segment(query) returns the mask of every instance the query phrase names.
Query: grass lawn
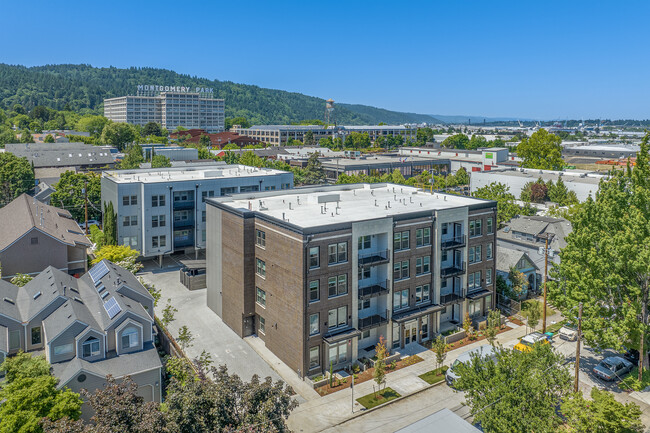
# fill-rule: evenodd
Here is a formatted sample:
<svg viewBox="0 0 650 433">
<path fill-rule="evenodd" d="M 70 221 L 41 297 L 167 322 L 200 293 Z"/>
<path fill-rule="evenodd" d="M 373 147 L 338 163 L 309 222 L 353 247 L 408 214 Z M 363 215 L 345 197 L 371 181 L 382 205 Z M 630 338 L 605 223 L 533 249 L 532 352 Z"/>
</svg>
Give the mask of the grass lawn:
<svg viewBox="0 0 650 433">
<path fill-rule="evenodd" d="M 356 400 L 367 409 L 372 408 L 397 398 L 401 396 L 401 395 L 388 386 L 380 393 L 371 393 Z"/>
<path fill-rule="evenodd" d="M 566 319 L 556 323 L 549 326 L 547 326 L 547 332 L 551 332 L 554 334 L 556 334 L 560 329 L 567 321 Z"/>
<path fill-rule="evenodd" d="M 528 310 L 529 306 L 533 303 L 538 303 L 540 306 L 540 311 L 542 311 L 542 302 L 534 299 L 531 299 L 526 301 L 522 302 L 520 314 L 525 318 L 527 319 L 528 315 Z M 556 312 L 551 308 L 547 305 L 546 312 L 547 310 L 547 317 L 554 315 Z M 540 319 L 544 316 L 541 314 Z"/>
<path fill-rule="evenodd" d="M 446 371 L 449 369 L 446 365 L 441 368 L 432 370 L 419 376 L 420 378 L 430 384 L 434 384 L 444 380 Z"/>
<path fill-rule="evenodd" d="M 643 373 L 641 382 L 638 381 L 638 367 L 634 367 L 631 371 L 629 375 L 619 383 L 619 388 L 626 390 L 630 390 L 641 391 L 650 385 L 650 371 L 646 369 Z"/>
</svg>

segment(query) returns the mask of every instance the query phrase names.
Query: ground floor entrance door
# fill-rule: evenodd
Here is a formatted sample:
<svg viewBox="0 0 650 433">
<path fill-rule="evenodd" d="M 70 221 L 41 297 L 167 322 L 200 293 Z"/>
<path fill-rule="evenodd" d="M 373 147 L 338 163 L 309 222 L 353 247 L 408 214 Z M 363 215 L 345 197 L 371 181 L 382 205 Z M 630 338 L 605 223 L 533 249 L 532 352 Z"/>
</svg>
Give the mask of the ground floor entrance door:
<svg viewBox="0 0 650 433">
<path fill-rule="evenodd" d="M 412 342 L 417 342 L 417 321 L 410 321 L 412 322 L 407 322 L 405 325 L 405 345 L 408 344 Z"/>
</svg>

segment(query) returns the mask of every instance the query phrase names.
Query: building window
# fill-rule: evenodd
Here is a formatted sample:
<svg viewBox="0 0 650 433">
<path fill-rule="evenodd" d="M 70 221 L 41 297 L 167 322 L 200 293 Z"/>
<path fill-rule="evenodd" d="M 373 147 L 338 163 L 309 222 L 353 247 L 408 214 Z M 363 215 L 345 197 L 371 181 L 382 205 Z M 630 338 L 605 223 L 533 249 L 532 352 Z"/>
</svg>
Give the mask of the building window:
<svg viewBox="0 0 650 433">
<path fill-rule="evenodd" d="M 481 301 L 479 300 L 477 301 L 471 301 L 469 304 L 468 312 L 470 317 L 475 317 L 480 315 L 481 311 Z"/>
<path fill-rule="evenodd" d="M 345 326 L 347 325 L 347 306 L 343 306 L 335 309 L 329 310 L 328 315 L 328 328 L 332 329 Z"/>
<path fill-rule="evenodd" d="M 265 232 L 260 230 L 256 230 L 256 245 L 262 248 L 265 248 L 266 245 Z"/>
<path fill-rule="evenodd" d="M 481 287 L 481 271 L 476 271 L 478 272 L 470 273 L 468 275 L 468 291 L 471 292 L 475 290 L 479 290 Z"/>
<path fill-rule="evenodd" d="M 358 250 L 362 250 L 371 248 L 371 236 L 367 235 L 369 236 L 360 236 L 358 239 Z"/>
<path fill-rule="evenodd" d="M 42 340 L 42 336 L 41 327 L 33 327 L 35 328 L 31 328 L 31 344 L 33 345 L 37 345 L 41 344 Z"/>
<path fill-rule="evenodd" d="M 493 269 L 489 268 L 485 270 L 486 274 L 485 279 L 486 286 L 490 286 L 492 283 L 492 270 Z"/>
<path fill-rule="evenodd" d="M 358 306 L 358 310 L 360 311 L 364 309 L 370 308 L 370 300 L 368 299 L 364 299 L 366 300 L 359 301 Z"/>
<path fill-rule="evenodd" d="M 71 353 L 74 351 L 74 345 L 71 343 L 67 344 L 66 344 L 54 347 L 54 355 L 56 356 Z"/>
<path fill-rule="evenodd" d="M 202 211 L 202 222 L 204 222 L 205 224 L 206 220 L 206 211 Z"/>
<path fill-rule="evenodd" d="M 347 362 L 347 341 L 342 341 L 344 342 L 334 344 L 329 347 L 329 362 L 333 365 L 340 363 Z"/>
<path fill-rule="evenodd" d="M 133 215 L 135 216 L 125 216 L 123 219 L 123 226 L 136 226 L 137 224 L 137 216 Z"/>
<path fill-rule="evenodd" d="M 166 235 L 161 235 L 157 236 L 152 236 L 152 248 L 161 248 L 166 246 Z"/>
<path fill-rule="evenodd" d="M 311 247 L 309 250 L 309 265 L 310 269 L 317 268 L 319 267 L 319 247 Z"/>
<path fill-rule="evenodd" d="M 264 278 L 265 278 L 266 274 L 266 268 L 264 260 L 256 259 L 256 274 Z"/>
<path fill-rule="evenodd" d="M 122 238 L 122 244 L 128 246 L 129 246 L 134 249 L 137 249 L 137 244 L 138 244 L 137 240 L 137 236 L 126 236 Z"/>
<path fill-rule="evenodd" d="M 151 198 L 152 207 L 165 206 L 165 195 L 153 195 Z"/>
<path fill-rule="evenodd" d="M 401 335 L 400 334 L 400 326 L 399 324 L 394 322 L 392 328 L 392 348 L 399 348 L 400 344 Z"/>
<path fill-rule="evenodd" d="M 30 244 L 33 245 L 37 245 L 38 243 L 38 237 L 32 237 L 30 240 Z"/>
<path fill-rule="evenodd" d="M 422 340 L 424 340 L 428 338 L 428 322 L 429 317 L 427 316 L 423 316 L 421 320 L 421 336 Z"/>
<path fill-rule="evenodd" d="M 431 229 L 427 227 L 427 228 L 416 229 L 416 247 L 426 246 L 431 244 Z"/>
<path fill-rule="evenodd" d="M 360 267 L 358 271 L 358 280 L 360 281 L 364 279 L 370 278 L 371 274 L 371 271 L 369 267 Z"/>
<path fill-rule="evenodd" d="M 335 264 L 340 263 L 347 262 L 347 242 L 339 242 L 341 243 L 332 244 L 328 245 L 328 264 Z"/>
<path fill-rule="evenodd" d="M 315 335 L 319 333 L 319 313 L 314 313 L 316 314 L 311 314 L 309 318 L 310 326 L 310 336 Z"/>
<path fill-rule="evenodd" d="M 394 310 L 402 309 L 408 307 L 409 301 L 408 297 L 409 297 L 409 289 L 405 289 L 400 291 L 399 290 L 394 292 L 393 306 Z"/>
<path fill-rule="evenodd" d="M 418 286 L 416 288 L 416 304 L 417 304 L 429 301 L 430 297 L 430 286 L 431 285 L 427 284 L 426 285 Z"/>
<path fill-rule="evenodd" d="M 399 261 L 395 262 L 394 267 L 394 273 L 393 280 L 395 281 L 404 279 L 409 278 L 409 261 L 407 260 L 405 261 Z"/>
<path fill-rule="evenodd" d="M 364 330 L 361 336 L 361 339 L 366 339 L 370 337 L 370 330 L 366 330 L 365 332 Z"/>
<path fill-rule="evenodd" d="M 202 202 L 205 202 L 206 198 L 209 197 L 214 197 L 214 191 L 202 191 Z"/>
<path fill-rule="evenodd" d="M 469 233 L 470 237 L 482 236 L 482 233 L 481 220 L 474 220 L 469 222 Z"/>
<path fill-rule="evenodd" d="M 328 278 L 328 297 L 333 297 L 342 295 L 347 294 L 347 274 L 343 274 L 341 275 L 335 276 Z"/>
<path fill-rule="evenodd" d="M 319 280 L 314 280 L 309 283 L 309 302 L 314 302 L 319 301 L 320 297 L 319 282 Z"/>
<path fill-rule="evenodd" d="M 310 358 L 309 368 L 312 369 L 318 368 L 320 365 L 320 354 L 319 347 L 313 347 L 311 348 L 310 349 Z"/>
<path fill-rule="evenodd" d="M 486 260 L 492 260 L 493 258 L 493 243 L 489 243 L 486 247 Z"/>
<path fill-rule="evenodd" d="M 82 356 L 88 358 L 86 357 L 91 357 L 99 355 L 100 351 L 100 345 L 99 340 L 95 337 L 90 337 L 83 343 L 82 348 Z"/>
<path fill-rule="evenodd" d="M 409 248 L 410 235 L 410 231 L 403 231 L 394 233 L 394 251 L 405 250 Z"/>
<path fill-rule="evenodd" d="M 266 306 L 266 292 L 258 287 L 256 287 L 256 303 L 264 307 Z"/>
<path fill-rule="evenodd" d="M 126 349 L 139 346 L 138 331 L 135 327 L 129 327 L 123 331 L 122 336 L 122 349 Z"/>
<path fill-rule="evenodd" d="M 259 331 L 263 334 L 265 334 L 265 320 L 264 318 L 260 316 L 259 319 Z"/>
<path fill-rule="evenodd" d="M 137 196 L 135 195 L 130 195 L 132 196 L 125 195 L 127 196 L 123 196 L 123 206 L 136 205 L 137 205 Z"/>
<path fill-rule="evenodd" d="M 494 233 L 493 220 L 492 216 L 486 219 L 486 231 L 488 235 L 490 235 Z"/>
<path fill-rule="evenodd" d="M 416 260 L 416 275 L 420 275 L 425 274 L 430 272 L 430 260 L 431 260 L 430 256 L 426 256 L 422 257 L 418 257 Z"/>
</svg>

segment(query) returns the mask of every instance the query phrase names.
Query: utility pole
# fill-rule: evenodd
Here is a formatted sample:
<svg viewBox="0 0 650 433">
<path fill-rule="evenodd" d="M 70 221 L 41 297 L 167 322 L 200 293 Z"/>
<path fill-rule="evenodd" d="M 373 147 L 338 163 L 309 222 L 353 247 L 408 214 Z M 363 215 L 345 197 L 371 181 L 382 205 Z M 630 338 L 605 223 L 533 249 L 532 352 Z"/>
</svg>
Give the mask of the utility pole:
<svg viewBox="0 0 650 433">
<path fill-rule="evenodd" d="M 581 301 L 579 305 L 578 326 L 576 348 L 575 374 L 574 392 L 578 392 L 579 378 L 580 351 L 581 339 L 581 329 L 582 313 L 583 305 Z"/>
<path fill-rule="evenodd" d="M 84 197 L 85 217 L 85 234 L 87 235 L 89 234 L 88 219 L 88 211 L 87 190 L 87 178 L 85 178 L 84 181 Z"/>
<path fill-rule="evenodd" d="M 543 325 L 542 334 L 546 333 L 547 313 L 547 290 L 548 268 L 548 245 L 549 233 L 546 233 L 545 248 L 545 268 L 543 294 Z"/>
</svg>

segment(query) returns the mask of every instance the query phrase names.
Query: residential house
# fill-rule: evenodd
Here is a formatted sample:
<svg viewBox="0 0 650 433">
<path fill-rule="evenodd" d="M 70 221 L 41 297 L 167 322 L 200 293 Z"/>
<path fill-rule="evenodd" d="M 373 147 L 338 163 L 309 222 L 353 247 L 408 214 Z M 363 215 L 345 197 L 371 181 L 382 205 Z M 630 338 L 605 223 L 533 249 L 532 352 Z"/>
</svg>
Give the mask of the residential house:
<svg viewBox="0 0 650 433">
<path fill-rule="evenodd" d="M 539 269 L 534 262 L 526 252 L 521 251 L 507 247 L 499 246 L 497 255 L 496 272 L 497 276 L 502 276 L 511 287 L 511 283 L 508 277 L 511 269 L 513 268 L 519 272 L 523 273 L 527 280 L 527 284 L 522 292 L 521 298 L 525 298 L 530 291 L 537 293 L 540 286 L 537 276 Z"/>
</svg>

